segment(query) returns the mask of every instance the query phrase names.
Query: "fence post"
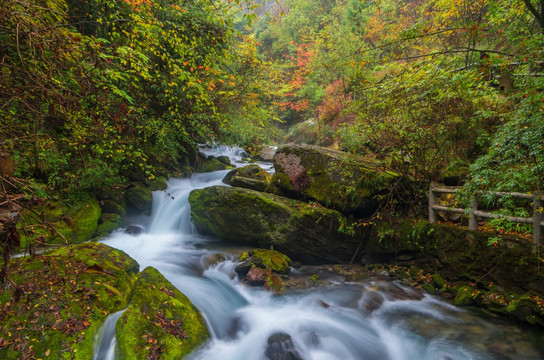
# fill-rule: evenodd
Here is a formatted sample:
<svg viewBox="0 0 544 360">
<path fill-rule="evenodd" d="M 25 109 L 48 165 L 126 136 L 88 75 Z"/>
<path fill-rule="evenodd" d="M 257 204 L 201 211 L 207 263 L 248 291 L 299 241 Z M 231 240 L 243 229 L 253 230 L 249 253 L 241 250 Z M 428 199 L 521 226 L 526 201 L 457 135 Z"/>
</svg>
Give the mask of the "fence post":
<svg viewBox="0 0 544 360">
<path fill-rule="evenodd" d="M 477 201 L 475 196 L 472 201 L 471 208 L 469 215 L 470 215 L 469 220 L 469 229 L 472 230 L 477 230 L 478 225 L 477 220 L 475 213 L 478 209 L 478 206 Z"/>
<path fill-rule="evenodd" d="M 435 186 L 432 182 L 429 187 L 429 223 L 436 223 L 436 213 L 433 208 L 436 204 L 436 198 L 433 190 Z"/>
<path fill-rule="evenodd" d="M 541 223 L 543 218 L 542 209 L 542 193 L 538 192 L 534 194 L 533 211 L 533 242 L 536 246 L 540 244 L 541 232 Z"/>
</svg>

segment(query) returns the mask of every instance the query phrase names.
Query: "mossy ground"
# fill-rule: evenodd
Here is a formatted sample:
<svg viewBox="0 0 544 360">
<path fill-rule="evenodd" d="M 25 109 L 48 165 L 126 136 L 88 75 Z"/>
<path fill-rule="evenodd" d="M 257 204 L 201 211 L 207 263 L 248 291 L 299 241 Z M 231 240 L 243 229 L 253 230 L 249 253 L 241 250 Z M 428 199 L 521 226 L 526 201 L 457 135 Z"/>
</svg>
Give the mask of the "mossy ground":
<svg viewBox="0 0 544 360">
<path fill-rule="evenodd" d="M 0 290 L 0 359 L 92 359 L 95 335 L 106 317 L 111 313 L 126 307 L 129 295 L 139 267 L 137 263 L 125 253 L 97 243 L 88 243 L 62 248 L 30 258 L 18 258 L 12 260 L 11 273 L 12 284 Z"/>
<path fill-rule="evenodd" d="M 169 282 L 155 268 L 147 267 L 139 276 L 132 294 L 129 306 L 117 323 L 117 336 L 122 359 L 130 360 L 151 359 L 181 359 L 205 341 L 209 336 L 202 317 L 199 312 L 186 297 Z"/>
<path fill-rule="evenodd" d="M 97 200 L 93 198 L 69 206 L 60 202 L 48 202 L 42 205 L 35 206 L 32 212 L 27 213 L 18 223 L 18 229 L 21 236 L 21 248 L 26 248 L 30 245 L 36 243 L 61 244 L 65 243 L 76 244 L 89 240 L 95 232 L 101 215 L 101 209 Z"/>
</svg>

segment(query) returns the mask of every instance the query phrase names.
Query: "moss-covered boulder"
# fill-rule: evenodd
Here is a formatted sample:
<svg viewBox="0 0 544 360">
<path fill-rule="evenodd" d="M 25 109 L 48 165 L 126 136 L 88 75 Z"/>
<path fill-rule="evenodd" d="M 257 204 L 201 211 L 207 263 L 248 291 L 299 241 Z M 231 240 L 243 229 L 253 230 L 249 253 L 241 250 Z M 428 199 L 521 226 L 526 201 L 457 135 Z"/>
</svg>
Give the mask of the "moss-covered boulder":
<svg viewBox="0 0 544 360">
<path fill-rule="evenodd" d="M 167 179 L 164 177 L 159 177 L 149 181 L 148 186 L 149 190 L 154 191 L 166 190 L 167 186 L 168 188 Z"/>
<path fill-rule="evenodd" d="M 275 173 L 272 177 L 270 191 L 285 196 L 312 199 L 326 206 L 345 212 L 365 216 L 371 215 L 379 205 L 379 196 L 387 192 L 397 179 L 397 175 L 383 170 L 375 161 L 359 157 L 337 150 L 315 146 L 288 144 L 279 147 L 274 157 Z"/>
<path fill-rule="evenodd" d="M 147 358 L 166 359 L 181 359 L 203 343 L 209 336 L 202 316 L 186 296 L 179 291 L 154 268 L 148 267 L 139 274 L 136 284 L 132 293 L 130 304 L 117 323 L 116 330 L 121 359 L 128 360 L 138 360 Z"/>
<path fill-rule="evenodd" d="M 243 253 L 240 258 L 240 261 L 248 262 L 254 266 L 270 268 L 274 272 L 282 274 L 286 274 L 290 272 L 291 260 L 288 256 L 279 252 L 274 250 L 264 249 L 253 249 L 246 253 Z"/>
<path fill-rule="evenodd" d="M 135 185 L 131 187 L 126 190 L 124 196 L 126 201 L 128 205 L 132 207 L 138 211 L 145 214 L 149 214 L 151 212 L 152 204 L 152 191 L 146 187 L 135 184 Z"/>
<path fill-rule="evenodd" d="M 276 147 L 270 146 L 259 146 L 251 151 L 251 158 L 254 160 L 259 161 L 272 162 L 275 154 L 276 152 Z"/>
<path fill-rule="evenodd" d="M 235 268 L 235 271 L 243 282 L 253 286 L 262 286 L 277 293 L 283 291 L 283 280 L 276 274 L 286 274 L 290 272 L 291 259 L 287 256 L 275 250 L 259 249 L 255 249 L 243 253 L 240 258 L 241 263 Z"/>
<path fill-rule="evenodd" d="M 355 227 L 350 220 L 337 211 L 325 208 L 317 203 L 310 204 L 275 195 L 242 188 L 216 186 L 192 191 L 189 196 L 192 220 L 199 231 L 214 235 L 222 239 L 250 244 L 264 248 L 272 246 L 276 250 L 286 254 L 290 257 L 308 263 L 339 262 L 351 260 L 362 240 L 360 228 Z"/>
<path fill-rule="evenodd" d="M 213 156 L 209 156 L 206 158 L 200 158 L 199 163 L 196 167 L 195 172 L 201 173 L 217 171 L 222 170 L 231 169 L 234 167 L 232 166 L 224 163 L 217 158 Z"/>
<path fill-rule="evenodd" d="M 25 232 L 21 231 L 21 247 L 25 247 L 32 243 L 36 240 L 41 243 L 58 244 L 66 243 L 74 244 L 83 242 L 91 239 L 97 228 L 101 214 L 101 208 L 97 199 L 92 198 L 73 204 L 67 204 L 59 202 L 47 202 L 41 205 L 36 205 L 33 212 L 27 213 L 24 217 L 24 221 L 20 221 L 19 224 L 24 224 L 26 228 Z"/>
<path fill-rule="evenodd" d="M 95 338 L 105 318 L 110 314 L 126 307 L 139 267 L 135 261 L 123 252 L 99 243 L 87 243 L 61 248 L 29 258 L 12 259 L 10 275 L 14 285 L 0 288 L 0 359 L 92 359 Z"/>
<path fill-rule="evenodd" d="M 114 200 L 107 199 L 105 200 L 100 201 L 100 205 L 103 213 L 111 213 L 119 215 L 122 217 L 126 215 L 126 210 L 124 201 L 119 202 Z"/>
<path fill-rule="evenodd" d="M 254 164 L 234 169 L 229 172 L 222 181 L 226 184 L 236 187 L 241 187 L 255 190 L 259 191 L 263 191 L 266 189 L 270 182 L 271 177 L 270 174 L 259 166 Z"/>
</svg>

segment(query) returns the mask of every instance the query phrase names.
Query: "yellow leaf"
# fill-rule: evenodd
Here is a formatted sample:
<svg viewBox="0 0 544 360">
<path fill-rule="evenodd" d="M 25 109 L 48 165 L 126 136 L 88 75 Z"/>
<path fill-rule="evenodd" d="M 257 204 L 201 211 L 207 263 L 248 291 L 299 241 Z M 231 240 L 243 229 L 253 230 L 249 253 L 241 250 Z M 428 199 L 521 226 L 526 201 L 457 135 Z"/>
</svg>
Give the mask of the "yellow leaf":
<svg viewBox="0 0 544 360">
<path fill-rule="evenodd" d="M 50 355 L 50 350 L 48 350 L 50 349 L 46 350 L 45 355 L 48 356 Z"/>
</svg>

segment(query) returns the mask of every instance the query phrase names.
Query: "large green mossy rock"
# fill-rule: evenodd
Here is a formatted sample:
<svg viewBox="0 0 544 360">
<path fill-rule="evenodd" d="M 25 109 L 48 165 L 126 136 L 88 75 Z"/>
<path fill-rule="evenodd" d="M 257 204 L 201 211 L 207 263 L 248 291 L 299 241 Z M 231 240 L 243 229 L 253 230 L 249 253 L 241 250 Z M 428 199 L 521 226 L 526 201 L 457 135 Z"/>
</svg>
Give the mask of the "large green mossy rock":
<svg viewBox="0 0 544 360">
<path fill-rule="evenodd" d="M 100 327 L 107 316 L 126 307 L 139 267 L 135 261 L 123 252 L 99 243 L 87 243 L 61 248 L 29 258 L 24 257 L 12 259 L 10 263 L 12 285 L 0 288 L 0 359 L 92 359 L 95 339 Z"/>
<path fill-rule="evenodd" d="M 337 211 L 325 208 L 317 203 L 310 204 L 274 195 L 248 189 L 218 186 L 192 191 L 189 198 L 193 223 L 201 231 L 229 241 L 245 243 L 268 249 L 270 246 L 294 259 L 309 263 L 338 262 L 351 260 L 361 242 L 360 229 L 354 229 L 350 220 Z"/>
<path fill-rule="evenodd" d="M 219 159 L 213 156 L 208 156 L 210 157 L 200 159 L 200 163 L 196 166 L 195 172 L 201 173 L 217 171 L 222 170 L 231 169 L 234 167 L 228 164 L 226 164 L 223 160 L 223 162 Z"/>
<path fill-rule="evenodd" d="M 81 243 L 91 239 L 97 228 L 101 214 L 101 209 L 97 199 L 91 197 L 91 199 L 73 204 L 68 205 L 60 202 L 49 202 L 34 208 L 35 212 L 30 213 L 26 215 L 24 220 L 18 223 L 25 224 L 26 230 L 31 232 L 21 232 L 21 247 L 24 248 L 38 238 L 40 242 L 52 244 L 61 244 L 67 242 L 71 244 Z"/>
<path fill-rule="evenodd" d="M 178 290 L 155 269 L 147 266 L 139 275 L 131 297 L 130 304 L 117 323 L 116 330 L 121 360 L 137 360 L 149 358 L 164 359 L 182 359 L 209 338 L 209 335 L 202 316 L 186 296 Z"/>
<path fill-rule="evenodd" d="M 229 172 L 222 181 L 225 183 L 235 187 L 239 187 L 251 189 L 259 191 L 263 191 L 266 189 L 270 182 L 271 177 L 270 174 L 259 166 L 254 164 L 234 169 Z"/>
<path fill-rule="evenodd" d="M 269 191 L 285 196 L 312 199 L 324 205 L 338 210 L 342 212 L 352 213 L 362 216 L 369 216 L 376 210 L 380 202 L 379 197 L 388 191 L 397 179 L 398 175 L 382 170 L 375 161 L 359 157 L 337 150 L 316 146 L 288 144 L 279 147 L 274 157 L 275 173 L 272 178 Z"/>
</svg>

